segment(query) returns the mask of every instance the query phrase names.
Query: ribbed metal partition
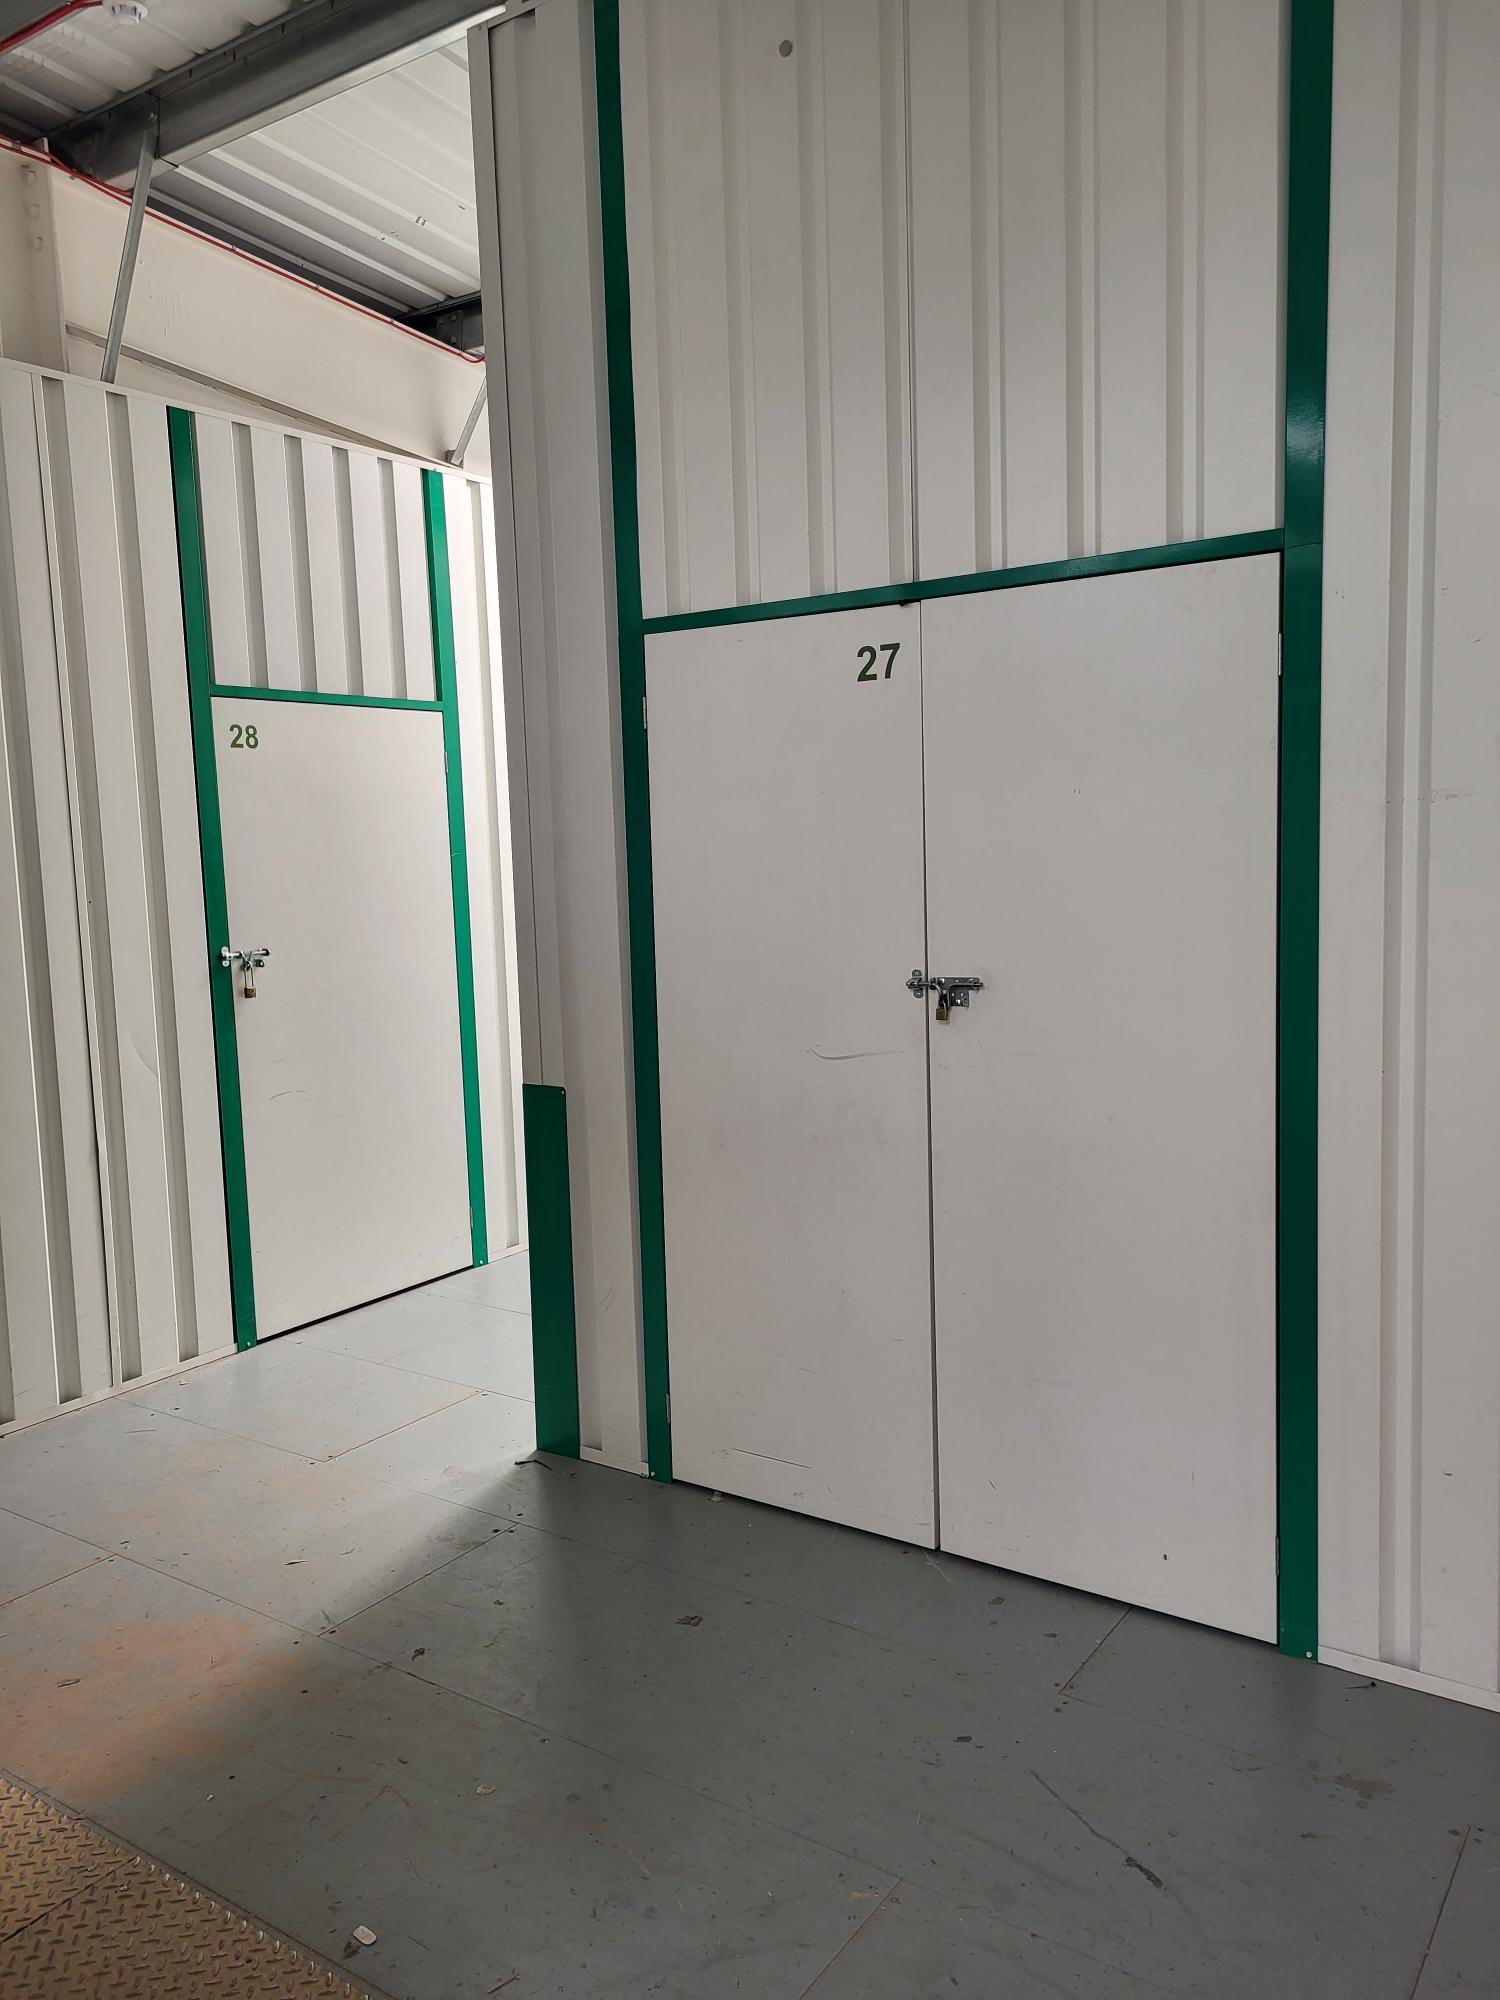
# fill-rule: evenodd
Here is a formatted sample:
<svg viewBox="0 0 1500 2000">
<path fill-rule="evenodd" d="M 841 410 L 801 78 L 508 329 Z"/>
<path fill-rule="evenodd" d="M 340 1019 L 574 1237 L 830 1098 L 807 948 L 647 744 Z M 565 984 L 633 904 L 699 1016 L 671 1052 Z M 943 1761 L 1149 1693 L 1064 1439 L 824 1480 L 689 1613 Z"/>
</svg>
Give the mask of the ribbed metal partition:
<svg viewBox="0 0 1500 2000">
<path fill-rule="evenodd" d="M 644 601 L 648 617 L 1264 529 L 1279 521 L 1282 6 L 1270 0 L 824 0 L 824 4 L 623 0 L 621 56 Z"/>
</svg>

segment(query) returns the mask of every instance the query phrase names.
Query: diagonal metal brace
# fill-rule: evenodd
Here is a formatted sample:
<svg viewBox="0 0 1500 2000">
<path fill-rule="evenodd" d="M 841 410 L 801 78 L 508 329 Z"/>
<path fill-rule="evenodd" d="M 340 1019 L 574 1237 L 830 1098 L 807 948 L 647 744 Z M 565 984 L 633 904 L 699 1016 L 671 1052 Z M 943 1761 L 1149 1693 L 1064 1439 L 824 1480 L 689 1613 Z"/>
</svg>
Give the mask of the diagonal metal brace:
<svg viewBox="0 0 1500 2000">
<path fill-rule="evenodd" d="M 112 384 L 116 377 L 145 214 L 156 157 L 158 122 L 154 109 L 147 117 L 141 131 L 138 159 L 127 219 L 114 299 L 107 334 L 101 370 L 101 381 Z"/>
</svg>

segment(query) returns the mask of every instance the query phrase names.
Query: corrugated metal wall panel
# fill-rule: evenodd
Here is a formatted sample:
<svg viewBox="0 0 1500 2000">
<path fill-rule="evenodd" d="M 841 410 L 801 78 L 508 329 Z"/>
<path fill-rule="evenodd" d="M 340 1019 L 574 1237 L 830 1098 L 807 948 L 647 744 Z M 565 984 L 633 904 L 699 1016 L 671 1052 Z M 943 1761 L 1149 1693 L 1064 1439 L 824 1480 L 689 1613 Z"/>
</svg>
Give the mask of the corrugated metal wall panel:
<svg viewBox="0 0 1500 2000">
<path fill-rule="evenodd" d="M 0 577 L 5 609 L 4 681 L 12 938 L 5 996 L 6 1129 L 27 1135 L 6 1163 L 7 1195 L 0 1216 L 8 1333 L 0 1422 L 26 1418 L 231 1345 L 221 1168 L 176 550 L 163 410 L 88 386 L 1 368 L 7 527 Z"/>
<path fill-rule="evenodd" d="M 1500 672 L 1500 588 L 1493 558 L 1493 468 L 1500 455 L 1500 360 L 1493 337 L 1500 297 L 1500 168 L 1492 111 L 1500 85 L 1500 16 L 1486 0 L 1378 0 L 1337 18 L 1325 612 L 1322 1144 L 1322 1636 L 1326 1651 L 1500 1705 L 1500 1352 L 1493 1304 L 1500 1291 L 1500 1050 L 1493 1024 L 1500 979 Z"/>
<path fill-rule="evenodd" d="M 1279 520 L 1281 7 L 1278 0 L 955 0 L 696 5 L 693 0 L 628 0 L 622 11 L 622 78 L 645 604 L 648 615 L 1032 562 L 1267 527 Z"/>
<path fill-rule="evenodd" d="M 96 1168 L 93 1103 L 64 736 L 32 377 L 0 367 L 0 718 L 5 738 L 5 812 L 0 822 L 0 1112 L 0 1304 L 0 1422 L 29 1419 L 110 1381 L 111 1367 L 102 1216 Z"/>
<path fill-rule="evenodd" d="M 435 684 L 419 467 L 410 462 L 202 413 L 197 423 L 215 676 L 220 684 L 432 700 Z"/>
<path fill-rule="evenodd" d="M 911 570 L 906 234 L 904 9 L 900 0 L 776 0 L 705 7 L 697 0 L 627 0 L 621 11 L 621 62 L 640 477 L 643 590 L 648 614 L 881 583 Z"/>
</svg>

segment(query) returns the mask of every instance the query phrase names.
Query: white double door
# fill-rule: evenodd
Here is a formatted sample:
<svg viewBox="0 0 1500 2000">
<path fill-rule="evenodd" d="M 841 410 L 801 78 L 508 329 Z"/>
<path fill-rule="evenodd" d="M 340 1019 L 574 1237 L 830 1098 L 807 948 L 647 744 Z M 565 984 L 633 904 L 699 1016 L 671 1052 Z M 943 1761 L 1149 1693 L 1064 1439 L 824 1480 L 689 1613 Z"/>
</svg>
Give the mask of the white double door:
<svg viewBox="0 0 1500 2000">
<path fill-rule="evenodd" d="M 257 1334 L 267 1337 L 466 1266 L 471 1262 L 467 1155 L 443 722 L 437 711 L 215 697 L 212 713 L 231 949 L 269 948 L 249 998 L 242 968 L 214 976 L 232 978 Z"/>
<path fill-rule="evenodd" d="M 648 698 L 674 1471 L 680 1478 L 1269 1638 L 1275 1625 L 1275 1006 L 1279 575 L 1271 556 L 660 636 L 648 640 Z M 984 985 L 947 1016 L 911 974 L 982 979 Z"/>
</svg>

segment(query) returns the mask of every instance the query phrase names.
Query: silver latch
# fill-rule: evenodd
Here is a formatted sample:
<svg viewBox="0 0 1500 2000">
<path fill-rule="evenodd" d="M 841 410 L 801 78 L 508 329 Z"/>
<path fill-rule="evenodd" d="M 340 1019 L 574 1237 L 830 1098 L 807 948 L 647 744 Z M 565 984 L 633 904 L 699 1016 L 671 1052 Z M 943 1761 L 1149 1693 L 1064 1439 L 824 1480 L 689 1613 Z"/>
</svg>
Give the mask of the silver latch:
<svg viewBox="0 0 1500 2000">
<path fill-rule="evenodd" d="M 951 1008 L 968 1009 L 970 993 L 984 990 L 984 981 L 978 977 L 933 975 L 929 983 L 931 988 L 938 996 L 934 1017 L 937 1022 L 947 1022 Z"/>
<path fill-rule="evenodd" d="M 242 994 L 245 999 L 257 998 L 256 974 L 268 961 L 270 950 L 267 946 L 237 950 L 226 945 L 221 947 L 219 957 L 221 966 L 230 971 L 237 963 L 241 967 L 243 976 Z"/>
</svg>

